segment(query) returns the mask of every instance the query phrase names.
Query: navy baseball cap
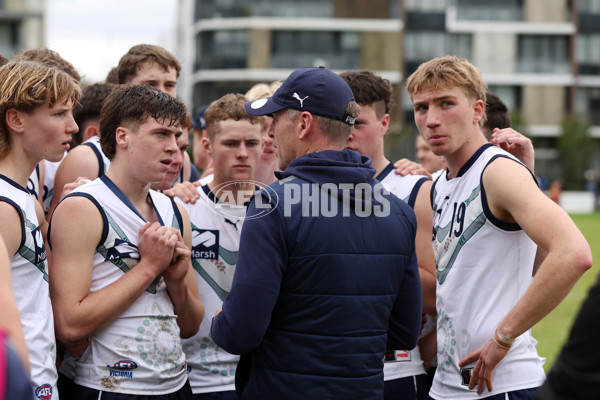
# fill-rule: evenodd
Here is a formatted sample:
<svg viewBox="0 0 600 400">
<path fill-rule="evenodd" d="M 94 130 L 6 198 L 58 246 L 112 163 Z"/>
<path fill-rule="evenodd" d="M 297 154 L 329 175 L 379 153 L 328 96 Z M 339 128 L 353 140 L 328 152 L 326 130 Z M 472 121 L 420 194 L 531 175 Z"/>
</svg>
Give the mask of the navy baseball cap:
<svg viewBox="0 0 600 400">
<path fill-rule="evenodd" d="M 206 125 L 204 117 L 204 114 L 208 106 L 204 106 L 199 112 L 193 120 L 193 128 L 206 129 Z"/>
<path fill-rule="evenodd" d="M 354 125 L 355 118 L 345 113 L 346 105 L 355 98 L 348 84 L 339 75 L 324 67 L 314 67 L 312 68 L 302 68 L 294 71 L 285 80 L 272 97 L 264 98 L 245 103 L 245 110 L 252 115 L 268 115 L 281 110 L 289 108 L 301 111 L 307 111 L 313 114 L 342 121 L 350 125 Z"/>
</svg>

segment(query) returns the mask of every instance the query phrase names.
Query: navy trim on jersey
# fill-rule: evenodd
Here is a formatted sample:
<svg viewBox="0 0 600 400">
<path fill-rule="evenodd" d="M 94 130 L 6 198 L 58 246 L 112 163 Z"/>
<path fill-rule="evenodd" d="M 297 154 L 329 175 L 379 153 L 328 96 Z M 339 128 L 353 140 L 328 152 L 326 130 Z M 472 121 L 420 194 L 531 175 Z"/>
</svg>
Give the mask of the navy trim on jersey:
<svg viewBox="0 0 600 400">
<path fill-rule="evenodd" d="M 145 219 L 137 209 L 115 183 L 109 178 L 105 175 L 100 177 L 100 179 L 127 207 L 137 215 L 145 222 L 147 222 Z M 160 225 L 164 226 L 161 216 L 155 206 L 152 196 L 148 193 L 148 197 L 157 216 Z"/>
<path fill-rule="evenodd" d="M 91 201 L 95 205 L 99 212 L 101 216 L 103 221 L 103 225 L 101 237 L 97 247 L 101 245 L 107 239 L 108 233 L 108 222 L 103 208 L 96 199 L 95 197 L 88 193 L 74 192 L 67 195 L 62 199 L 61 199 L 56 207 L 64 200 L 69 197 L 83 197 Z M 48 226 L 47 235 L 47 242 L 50 249 L 52 249 L 51 240 L 50 242 L 51 233 L 52 219 L 51 219 Z"/>
<path fill-rule="evenodd" d="M 460 169 L 456 177 L 461 177 L 474 163 L 484 151 L 488 148 L 494 146 L 490 143 L 486 143 L 480 147 Z M 447 170 L 448 174 L 449 170 Z"/>
<path fill-rule="evenodd" d="M 393 165 L 391 162 L 374 178 L 377 179 L 379 181 L 381 181 L 386 178 L 393 169 Z"/>
<path fill-rule="evenodd" d="M 20 206 L 17 205 L 12 199 L 2 196 L 0 196 L 0 202 L 5 202 L 11 205 L 16 209 L 20 219 L 21 223 L 21 240 L 18 249 L 22 249 L 20 248 L 24 245 L 25 239 L 25 226 L 23 218 L 24 213 Z M 6 178 L 2 175 L 0 175 L 0 178 Z"/>
<path fill-rule="evenodd" d="M 202 189 L 205 193 L 209 199 L 215 203 L 218 203 L 219 201 L 214 194 L 210 189 L 208 185 L 208 184 L 201 186 Z"/>
<path fill-rule="evenodd" d="M 177 219 L 179 227 L 180 232 L 183 238 L 184 230 L 183 221 L 182 216 L 180 210 L 175 201 L 174 198 L 170 198 L 174 212 L 175 218 Z"/>
<path fill-rule="evenodd" d="M 424 182 L 430 180 L 426 177 L 422 177 L 424 178 L 419 179 L 415 185 L 414 185 L 409 197 L 408 201 L 408 205 L 413 209 L 416 202 L 416 200 L 419 191 Z"/>
<path fill-rule="evenodd" d="M 435 191 L 435 187 L 437 183 L 444 173 L 445 172 L 442 172 L 433 183 L 430 193 L 430 200 L 431 206 L 433 209 L 434 205 Z M 447 173 L 448 169 L 446 172 Z"/>
<path fill-rule="evenodd" d="M 22 186 L 16 182 L 6 176 L 2 174 L 0 174 L 0 178 L 16 188 L 28 194 L 31 194 L 31 192 L 26 188 Z"/>
<path fill-rule="evenodd" d="M 492 213 L 489 207 L 485 190 L 483 183 L 483 175 L 487 167 L 495 160 L 500 157 L 506 158 L 516 162 L 521 163 L 505 155 L 499 154 L 492 157 L 483 169 L 480 178 L 480 183 L 482 199 L 482 204 L 484 212 L 487 218 L 492 224 L 501 229 L 507 231 L 518 231 L 523 229 L 516 223 L 510 223 L 502 221 L 496 218 Z"/>
<path fill-rule="evenodd" d="M 40 194 L 36 192 L 35 187 L 36 183 L 34 182 L 31 183 L 34 185 L 34 189 L 30 190 L 27 187 L 27 192 L 33 196 L 35 196 L 36 199 L 39 200 L 39 196 Z M 40 177 L 40 173 L 39 168 L 40 170 L 39 163 L 38 163 L 32 173 L 34 172 L 36 173 L 37 181 L 38 181 L 37 184 L 39 186 Z M 27 179 L 30 180 L 31 180 L 31 176 Z"/>
<path fill-rule="evenodd" d="M 102 154 L 98 148 L 93 143 L 85 142 L 81 145 L 86 145 L 92 149 L 97 159 L 99 166 L 98 177 L 100 177 L 104 175 L 105 167 L 103 159 Z"/>
</svg>

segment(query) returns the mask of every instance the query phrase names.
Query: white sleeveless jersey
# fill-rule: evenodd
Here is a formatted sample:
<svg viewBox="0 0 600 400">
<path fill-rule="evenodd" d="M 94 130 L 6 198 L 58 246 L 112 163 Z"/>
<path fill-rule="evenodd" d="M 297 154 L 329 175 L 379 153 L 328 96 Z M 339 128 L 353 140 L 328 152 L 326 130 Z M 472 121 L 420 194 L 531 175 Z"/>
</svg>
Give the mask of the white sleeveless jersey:
<svg viewBox="0 0 600 400">
<path fill-rule="evenodd" d="M 195 204 L 183 204 L 187 211 L 192 225 L 192 264 L 194 268 L 199 292 L 205 308 L 205 316 L 198 333 L 191 338 L 183 340 L 189 372 L 188 376 L 193 393 L 205 393 L 234 390 L 235 372 L 239 356 L 230 354 L 215 344 L 210 334 L 211 320 L 218 308 L 222 306 L 224 299 L 230 291 L 237 260 L 241 230 L 246 211 L 246 205 L 232 207 L 218 201 L 206 185 L 197 189 L 200 195 Z"/>
<path fill-rule="evenodd" d="M 87 146 L 93 150 L 95 156 L 99 166 L 99 172 L 98 176 L 104 175 L 110 165 L 110 161 L 104 154 L 101 148 L 100 141 L 100 137 L 96 135 L 80 144 Z M 63 354 L 63 359 L 59 369 L 60 373 L 72 379 L 74 379 L 76 372 L 75 360 L 66 350 Z M 44 206 L 45 212 L 48 212 L 51 204 L 54 188 L 54 178 L 56 173 L 55 169 L 52 178 L 52 188 L 49 192 L 48 210 L 46 210 L 46 182 L 44 185 Z M 48 164 L 46 165 L 45 182 L 48 180 Z M 56 169 L 59 168 L 57 164 Z M 90 177 L 91 179 L 95 177 Z"/>
<path fill-rule="evenodd" d="M 413 350 L 395 350 L 387 352 L 384 359 L 384 380 L 387 381 L 424 374 L 426 373 L 417 345 Z M 390 163 L 376 178 L 392 193 L 404 201 L 412 208 L 414 208 L 415 201 L 422 184 L 429 179 L 422 175 L 414 175 L 400 176 L 394 172 L 393 164 Z"/>
<path fill-rule="evenodd" d="M 474 390 L 468 390 L 468 379 L 475 362 L 461 370 L 458 365 L 459 361 L 470 353 L 482 347 L 493 335 L 498 324 L 516 304 L 531 283 L 536 245 L 518 225 L 501 222 L 491 214 L 485 196 L 482 180 L 483 171 L 496 157 L 516 158 L 496 147 L 488 144 L 481 147 L 461 169 L 456 178 L 448 180 L 445 172 L 434 182 L 433 193 L 434 228 L 433 247 L 437 266 L 437 302 L 438 322 L 437 327 L 438 365 L 430 395 L 433 399 L 463 399 L 480 398 Z M 512 348 L 494 370 L 492 392 L 485 392 L 486 396 L 539 386 L 544 382 L 543 359 L 538 356 L 535 340 L 528 331 L 516 339 Z"/>
<path fill-rule="evenodd" d="M 103 152 L 100 143 L 100 136 L 93 136 L 81 144 L 89 147 L 93 150 L 99 165 L 99 172 L 98 177 L 103 176 L 106 172 L 110 165 L 110 161 Z"/>
<path fill-rule="evenodd" d="M 75 383 L 87 387 L 103 391 L 143 395 L 159 395 L 175 392 L 185 384 L 186 378 L 185 356 L 182 350 L 179 328 L 177 324 L 172 302 L 167 292 L 163 277 L 159 276 L 134 303 L 106 328 L 89 338 L 89 346 L 81 357 L 75 361 L 76 370 Z M 109 178 L 105 175 L 72 191 L 68 196 L 83 196 L 92 201 L 101 212 L 104 223 L 102 238 L 94 254 L 92 279 L 90 293 L 97 291 L 116 281 L 139 262 L 138 243 L 139 230 L 146 222 L 131 203 Z M 181 216 L 174 202 L 160 193 L 150 190 L 149 195 L 162 225 L 181 229 Z"/>
<path fill-rule="evenodd" d="M 37 199 L 39 200 L 41 196 L 40 185 L 39 186 L 40 180 L 40 168 L 38 163 L 33 171 L 28 180 L 27 187 L 27 191 L 33 196 Z"/>
<path fill-rule="evenodd" d="M 43 160 L 44 164 L 44 178 L 42 194 L 44 212 L 46 214 L 49 212 L 53 197 L 54 193 L 54 184 L 56 172 L 60 164 L 67 154 L 66 150 L 62 160 L 57 162 L 52 162 L 47 160 Z"/>
<path fill-rule="evenodd" d="M 12 286 L 18 307 L 31 365 L 31 381 L 35 394 L 44 399 L 59 399 L 56 389 L 57 373 L 55 365 L 56 357 L 56 344 L 54 330 L 53 312 L 50 301 L 47 268 L 46 252 L 35 209 L 35 201 L 30 193 L 24 188 L 7 177 L 0 175 L 0 201 L 6 202 L 12 205 L 20 214 L 22 230 L 21 245 L 12 259 Z"/>
<path fill-rule="evenodd" d="M 200 179 L 200 185 L 203 186 L 208 184 L 212 182 L 214 178 L 214 174 L 212 174 L 205 176 L 206 177 Z"/>
</svg>

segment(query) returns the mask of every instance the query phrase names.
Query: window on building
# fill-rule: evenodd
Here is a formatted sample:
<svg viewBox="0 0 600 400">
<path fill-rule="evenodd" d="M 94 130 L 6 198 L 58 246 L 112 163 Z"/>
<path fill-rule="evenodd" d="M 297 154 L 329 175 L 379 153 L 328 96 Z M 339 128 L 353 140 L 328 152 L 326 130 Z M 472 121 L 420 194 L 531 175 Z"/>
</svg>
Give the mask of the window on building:
<svg viewBox="0 0 600 400">
<path fill-rule="evenodd" d="M 360 67 L 360 35 L 356 32 L 307 31 L 306 31 L 274 31 L 272 35 L 272 45 L 271 68 L 294 68 L 316 66 L 324 66 L 334 69 L 355 69 Z"/>
<path fill-rule="evenodd" d="M 494 0 L 456 0 L 457 10 L 457 18 L 460 20 L 489 20 L 512 21 L 519 21 L 523 20 L 523 0 L 505 0 L 501 2 Z"/>
<path fill-rule="evenodd" d="M 415 71 L 421 63 L 437 57 L 443 56 L 447 54 L 447 36 L 445 32 L 424 32 L 406 32 L 404 38 L 404 54 L 406 66 L 406 74 L 408 75 Z"/>
<path fill-rule="evenodd" d="M 304 0 L 300 1 L 280 0 L 256 0 L 252 1 L 244 0 L 196 0 L 195 7 L 195 15 L 196 19 L 205 18 L 225 18 L 257 16 L 270 17 L 305 17 L 328 18 L 333 16 L 333 7 L 332 0 Z"/>
<path fill-rule="evenodd" d="M 448 54 L 456 55 L 456 56 L 467 59 L 472 59 L 472 34 L 449 34 L 449 45 Z"/>
<path fill-rule="evenodd" d="M 580 87 L 577 91 L 577 95 L 575 103 L 575 110 L 578 115 L 587 115 L 590 119 L 591 124 L 596 126 L 600 125 L 600 88 L 586 88 Z"/>
<path fill-rule="evenodd" d="M 447 5 L 447 0 L 405 0 L 404 5 L 407 11 L 442 11 L 446 9 Z"/>
<path fill-rule="evenodd" d="M 195 115 L 203 106 L 208 105 L 213 101 L 229 93 L 245 93 L 251 88 L 254 83 L 246 81 L 218 81 L 216 82 L 201 82 L 194 85 L 193 92 L 193 103 L 195 106 Z"/>
<path fill-rule="evenodd" d="M 250 2 L 241 0 L 196 0 L 195 5 L 195 19 L 243 17 L 247 17 L 252 15 L 252 11 Z"/>
<path fill-rule="evenodd" d="M 589 34 L 581 34 L 577 36 L 576 56 L 576 60 L 579 69 L 579 73 L 585 75 L 587 74 L 600 75 L 600 33 L 591 33 Z"/>
<path fill-rule="evenodd" d="M 14 53 L 16 53 L 20 51 L 22 47 L 20 43 L 20 27 L 18 23 L 14 22 L 0 22 L 0 54 L 4 55 L 5 57 L 10 59 Z"/>
<path fill-rule="evenodd" d="M 570 73 L 570 68 L 568 58 L 568 38 L 565 36 L 547 35 L 549 36 L 525 35 L 521 35 L 518 40 L 518 59 L 517 66 L 518 72 L 525 73 Z"/>
<path fill-rule="evenodd" d="M 581 13 L 596 14 L 600 14 L 600 1 L 598 0 L 579 0 L 578 5 L 578 11 Z"/>
<path fill-rule="evenodd" d="M 249 34 L 247 30 L 228 30 L 224 31 L 210 31 L 204 32 L 197 36 L 196 41 L 196 50 L 197 58 L 195 67 L 198 69 L 227 69 L 246 68 L 249 43 Z"/>
<path fill-rule="evenodd" d="M 507 107 L 509 111 L 509 114 L 513 114 L 519 112 L 520 104 L 520 91 L 518 87 L 512 86 L 504 86 L 490 85 L 487 90 L 488 91 L 497 95 Z"/>
<path fill-rule="evenodd" d="M 12 44 L 10 39 L 11 37 L 11 30 L 9 25 L 0 23 L 0 54 L 4 55 L 6 58 L 10 58 L 10 54 L 12 50 Z"/>
<path fill-rule="evenodd" d="M 304 0 L 300 1 L 278 0 L 258 0 L 253 2 L 253 14 L 258 16 L 277 17 L 300 17 L 323 18 L 329 18 L 333 17 L 333 0 Z"/>
</svg>

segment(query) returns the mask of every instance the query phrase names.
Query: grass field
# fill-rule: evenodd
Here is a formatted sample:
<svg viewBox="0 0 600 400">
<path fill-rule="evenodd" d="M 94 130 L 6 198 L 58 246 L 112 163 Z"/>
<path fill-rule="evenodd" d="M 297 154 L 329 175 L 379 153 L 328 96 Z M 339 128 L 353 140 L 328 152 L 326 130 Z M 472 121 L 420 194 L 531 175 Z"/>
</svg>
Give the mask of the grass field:
<svg viewBox="0 0 600 400">
<path fill-rule="evenodd" d="M 571 292 L 558 307 L 541 321 L 532 329 L 533 335 L 538 341 L 538 351 L 541 357 L 546 357 L 545 371 L 549 371 L 555 359 L 563 345 L 569 333 L 574 319 L 578 312 L 582 302 L 587 296 L 588 290 L 594 283 L 600 271 L 599 264 L 600 266 L 600 213 L 584 215 L 570 215 L 586 238 L 592 250 L 594 259 L 594 266 L 587 272 L 583 276 Z"/>
</svg>

